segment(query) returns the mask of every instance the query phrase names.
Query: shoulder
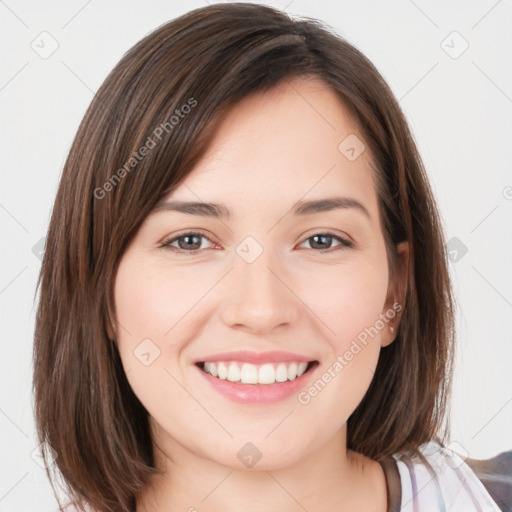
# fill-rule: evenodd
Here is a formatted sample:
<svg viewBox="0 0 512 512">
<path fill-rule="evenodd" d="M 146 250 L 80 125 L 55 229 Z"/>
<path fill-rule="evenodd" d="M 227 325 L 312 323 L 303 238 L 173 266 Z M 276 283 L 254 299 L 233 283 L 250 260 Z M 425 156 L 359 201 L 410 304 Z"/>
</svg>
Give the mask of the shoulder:
<svg viewBox="0 0 512 512">
<path fill-rule="evenodd" d="M 512 512 L 512 450 L 500 454 L 492 458 L 484 460 L 471 459 L 469 458 L 465 460 L 478 478 L 483 484 L 501 509 L 508 512 Z"/>
<path fill-rule="evenodd" d="M 475 473 L 459 454 L 433 440 L 420 446 L 418 453 L 406 452 L 393 455 L 399 471 L 402 490 L 401 505 L 402 512 L 421 510 L 449 510 L 453 512 L 471 512 L 475 511 L 494 512 L 502 512 L 499 506 Z"/>
</svg>

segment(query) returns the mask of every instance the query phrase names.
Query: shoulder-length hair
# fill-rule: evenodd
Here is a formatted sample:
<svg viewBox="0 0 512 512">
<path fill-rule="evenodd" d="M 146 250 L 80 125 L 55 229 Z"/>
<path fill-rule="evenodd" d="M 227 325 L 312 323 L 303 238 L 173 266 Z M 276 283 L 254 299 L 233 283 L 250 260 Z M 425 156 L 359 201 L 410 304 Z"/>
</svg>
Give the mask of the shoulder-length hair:
<svg viewBox="0 0 512 512">
<path fill-rule="evenodd" d="M 113 286 L 117 265 L 131 239 L 153 207 L 185 178 L 206 150 L 223 115 L 248 94 L 265 91 L 281 81 L 297 77 L 319 77 L 333 89 L 354 114 L 371 154 L 391 279 L 398 265 L 397 243 L 407 240 L 411 247 L 405 301 L 395 341 L 381 351 L 374 378 L 362 402 L 348 420 L 347 447 L 379 461 L 404 449 L 413 449 L 435 437 L 446 443 L 449 421 L 446 409 L 450 389 L 453 354 L 453 301 L 439 214 L 419 153 L 398 102 L 378 71 L 364 55 L 328 26 L 309 18 L 293 18 L 270 7 L 246 3 L 212 5 L 192 11 L 159 27 L 131 48 L 113 69 L 99 89 L 82 120 L 64 166 L 51 217 L 37 288 L 40 292 L 35 329 L 34 360 L 34 412 L 40 442 L 56 451 L 55 465 L 66 483 L 68 494 L 81 505 L 84 501 L 100 511 L 134 510 L 136 497 L 151 475 L 158 472 L 154 465 L 148 413 L 130 388 L 116 346 L 107 336 L 114 317 Z"/>
</svg>

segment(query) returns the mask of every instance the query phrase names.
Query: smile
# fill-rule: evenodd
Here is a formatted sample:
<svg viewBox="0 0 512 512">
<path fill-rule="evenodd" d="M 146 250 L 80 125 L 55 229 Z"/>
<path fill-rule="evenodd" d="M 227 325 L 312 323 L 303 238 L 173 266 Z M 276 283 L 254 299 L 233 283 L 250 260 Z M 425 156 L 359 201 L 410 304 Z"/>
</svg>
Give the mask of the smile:
<svg viewBox="0 0 512 512">
<path fill-rule="evenodd" d="M 200 368 L 207 373 L 219 379 L 226 380 L 243 384 L 254 384 L 269 385 L 288 381 L 292 381 L 304 374 L 313 362 L 308 363 L 304 362 L 289 362 L 256 364 L 234 361 L 218 361 L 214 362 L 204 362 Z"/>
<path fill-rule="evenodd" d="M 315 370 L 319 365 L 318 361 L 303 362 L 297 361 L 256 364 L 236 361 L 207 361 L 195 363 L 195 367 L 206 382 L 213 390 L 228 399 L 239 403 L 250 404 L 275 403 L 292 397 L 308 384 Z"/>
</svg>

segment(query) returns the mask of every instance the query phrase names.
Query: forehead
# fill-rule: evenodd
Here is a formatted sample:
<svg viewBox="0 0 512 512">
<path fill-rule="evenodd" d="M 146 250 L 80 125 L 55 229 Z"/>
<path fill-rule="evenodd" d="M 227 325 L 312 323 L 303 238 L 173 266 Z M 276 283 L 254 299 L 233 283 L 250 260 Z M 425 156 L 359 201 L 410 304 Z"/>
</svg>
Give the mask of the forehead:
<svg viewBox="0 0 512 512">
<path fill-rule="evenodd" d="M 376 210 L 377 205 L 374 187 L 371 157 L 357 123 L 350 111 L 329 85 L 318 79 L 296 79 L 281 82 L 267 91 L 250 95 L 234 106 L 219 125 L 207 151 L 191 172 L 165 199 L 196 201 L 229 201 L 237 211 L 253 214 L 255 205 L 293 204 L 300 199 L 311 199 L 342 195 L 364 200 L 368 211 Z M 346 153 L 347 145 L 355 147 L 356 158 Z"/>
</svg>

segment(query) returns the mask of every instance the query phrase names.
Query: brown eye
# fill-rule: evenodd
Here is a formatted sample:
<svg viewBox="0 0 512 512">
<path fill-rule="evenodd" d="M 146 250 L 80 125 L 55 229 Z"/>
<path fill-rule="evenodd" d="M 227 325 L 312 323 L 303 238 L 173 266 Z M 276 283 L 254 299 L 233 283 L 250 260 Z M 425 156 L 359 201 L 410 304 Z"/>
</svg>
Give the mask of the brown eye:
<svg viewBox="0 0 512 512">
<path fill-rule="evenodd" d="M 165 247 L 177 252 L 200 252 L 202 244 L 202 240 L 209 240 L 205 235 L 200 232 L 187 232 L 168 240 L 163 243 L 161 247 Z M 173 244 L 177 243 L 177 246 L 173 245 Z"/>
<path fill-rule="evenodd" d="M 304 242 L 310 242 L 311 249 L 326 250 L 331 249 L 332 245 L 332 240 L 335 240 L 339 243 L 338 247 L 343 248 L 352 247 L 353 243 L 352 242 L 332 233 L 319 233 L 314 235 L 307 238 Z"/>
</svg>

